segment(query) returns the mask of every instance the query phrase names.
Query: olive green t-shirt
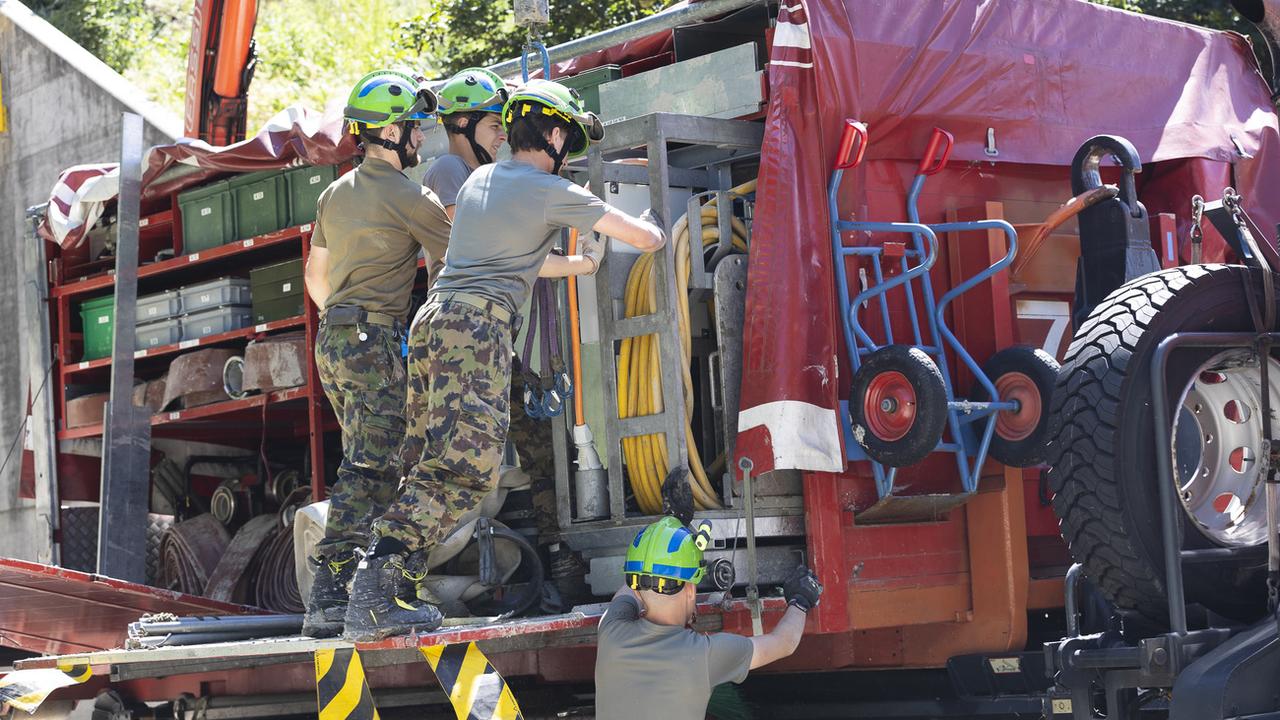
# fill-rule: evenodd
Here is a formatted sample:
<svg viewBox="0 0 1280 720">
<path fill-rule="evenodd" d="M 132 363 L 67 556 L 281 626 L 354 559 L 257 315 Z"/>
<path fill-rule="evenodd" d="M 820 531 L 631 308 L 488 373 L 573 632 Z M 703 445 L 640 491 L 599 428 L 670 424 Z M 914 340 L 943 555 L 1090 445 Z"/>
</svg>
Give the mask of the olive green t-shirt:
<svg viewBox="0 0 1280 720">
<path fill-rule="evenodd" d="M 613 600 L 599 623 L 595 683 L 596 718 L 612 720 L 704 720 L 713 688 L 725 682 L 741 683 L 749 672 L 754 649 L 751 639 L 728 633 L 702 634 L 686 628 L 655 624 L 641 617 L 638 599 L 622 594 Z"/>
<path fill-rule="evenodd" d="M 328 278 L 331 292 L 324 306 L 355 305 L 367 311 L 391 315 L 403 322 L 407 320 L 420 249 L 425 249 L 431 280 L 438 274 L 448 243 L 451 222 L 434 193 L 411 180 L 389 163 L 376 158 L 366 158 L 361 165 L 336 180 L 320 195 L 311 245 L 329 250 Z"/>
<path fill-rule="evenodd" d="M 477 295 L 496 302 L 514 314 L 525 304 L 543 262 L 562 228 L 576 228 L 582 233 L 590 233 L 595 224 L 607 211 L 609 206 L 586 190 L 567 179 L 543 171 L 523 162 L 508 160 L 482 166 L 471 174 L 458 193 L 445 265 L 432 291 L 455 291 Z"/>
</svg>

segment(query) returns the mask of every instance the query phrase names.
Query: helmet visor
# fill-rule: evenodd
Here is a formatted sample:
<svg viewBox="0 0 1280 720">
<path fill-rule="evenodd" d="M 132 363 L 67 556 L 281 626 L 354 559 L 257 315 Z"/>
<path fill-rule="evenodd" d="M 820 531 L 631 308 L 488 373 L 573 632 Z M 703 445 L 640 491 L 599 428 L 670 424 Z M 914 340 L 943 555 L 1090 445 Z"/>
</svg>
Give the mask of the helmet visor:
<svg viewBox="0 0 1280 720">
<path fill-rule="evenodd" d="M 414 103 L 407 112 L 399 117 L 396 121 L 426 119 L 437 110 L 438 104 L 437 96 L 432 92 L 425 83 L 420 83 L 417 89 Z"/>
</svg>

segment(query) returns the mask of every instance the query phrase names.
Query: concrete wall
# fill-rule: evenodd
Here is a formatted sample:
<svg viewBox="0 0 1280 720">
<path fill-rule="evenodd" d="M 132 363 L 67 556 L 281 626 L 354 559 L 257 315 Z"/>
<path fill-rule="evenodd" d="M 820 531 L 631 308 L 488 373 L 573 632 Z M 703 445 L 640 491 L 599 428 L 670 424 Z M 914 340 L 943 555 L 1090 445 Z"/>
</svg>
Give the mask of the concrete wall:
<svg viewBox="0 0 1280 720">
<path fill-rule="evenodd" d="M 26 413 L 27 368 L 21 329 L 22 322 L 20 266 L 25 208 L 46 202 L 60 171 L 74 164 L 118 161 L 120 149 L 120 116 L 125 111 L 142 114 L 146 119 L 145 144 L 165 144 L 182 131 L 180 121 L 146 102 L 136 88 L 15 0 L 0 0 L 0 79 L 8 122 L 7 132 L 0 133 L 0 415 L 0 463 L 19 431 Z M 18 499 L 19 448 L 0 475 L 0 556 L 34 559 L 47 530 L 35 516 L 33 501 Z M 57 391 L 53 377 L 45 391 Z"/>
</svg>

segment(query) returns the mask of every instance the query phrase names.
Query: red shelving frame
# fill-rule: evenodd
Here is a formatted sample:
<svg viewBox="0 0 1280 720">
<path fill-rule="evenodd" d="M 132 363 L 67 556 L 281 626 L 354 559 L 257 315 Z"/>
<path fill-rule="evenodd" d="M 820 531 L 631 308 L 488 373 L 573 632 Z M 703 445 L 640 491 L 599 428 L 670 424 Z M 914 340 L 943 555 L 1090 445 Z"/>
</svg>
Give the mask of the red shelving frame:
<svg viewBox="0 0 1280 720">
<path fill-rule="evenodd" d="M 325 496 L 324 432 L 337 425 L 321 388 L 312 352 L 318 323 L 318 311 L 307 296 L 303 315 L 173 344 L 134 352 L 143 377 L 156 367 L 152 359 L 173 357 L 198 348 L 231 344 L 289 329 L 303 328 L 307 343 L 307 382 L 301 387 L 152 416 L 154 436 L 194 439 L 254 447 L 268 435 L 306 437 L 311 465 L 311 487 L 316 500 Z M 81 262 L 68 267 L 61 256 L 50 263 L 50 304 L 54 359 L 56 434 L 59 441 L 102 436 L 103 424 L 72 428 L 65 427 L 68 384 L 100 382 L 105 392 L 111 357 L 80 361 L 82 334 L 73 330 L 78 303 L 113 290 L 115 272 L 107 262 Z M 141 266 L 138 272 L 140 292 L 147 293 L 231 274 L 245 275 L 251 267 L 301 257 L 305 265 L 313 225 L 306 224 Z M 177 210 L 165 210 L 142 218 L 142 242 L 150 248 L 180 247 Z M 269 411 L 276 415 L 269 424 L 265 421 Z M 282 420 L 281 414 L 291 415 L 292 422 Z"/>
</svg>

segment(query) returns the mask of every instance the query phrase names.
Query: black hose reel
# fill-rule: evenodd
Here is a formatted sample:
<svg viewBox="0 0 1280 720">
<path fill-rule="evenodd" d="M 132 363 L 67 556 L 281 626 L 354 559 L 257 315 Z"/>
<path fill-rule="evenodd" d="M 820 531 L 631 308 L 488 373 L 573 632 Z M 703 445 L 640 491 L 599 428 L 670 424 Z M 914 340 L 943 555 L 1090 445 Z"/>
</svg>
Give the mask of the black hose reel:
<svg viewBox="0 0 1280 720">
<path fill-rule="evenodd" d="M 1093 308 L 1112 292 L 1130 280 L 1161 269 L 1159 259 L 1152 247 L 1148 214 L 1137 195 L 1134 175 L 1142 170 L 1141 160 L 1134 146 L 1127 139 L 1110 135 L 1098 135 L 1086 141 L 1078 150 L 1071 164 L 1072 194 L 1076 195 L 1103 186 L 1100 167 L 1104 158 L 1111 157 L 1122 169 L 1118 196 L 1095 204 L 1079 213 L 1080 258 L 1078 262 L 1072 329 L 1077 329 Z"/>
</svg>

